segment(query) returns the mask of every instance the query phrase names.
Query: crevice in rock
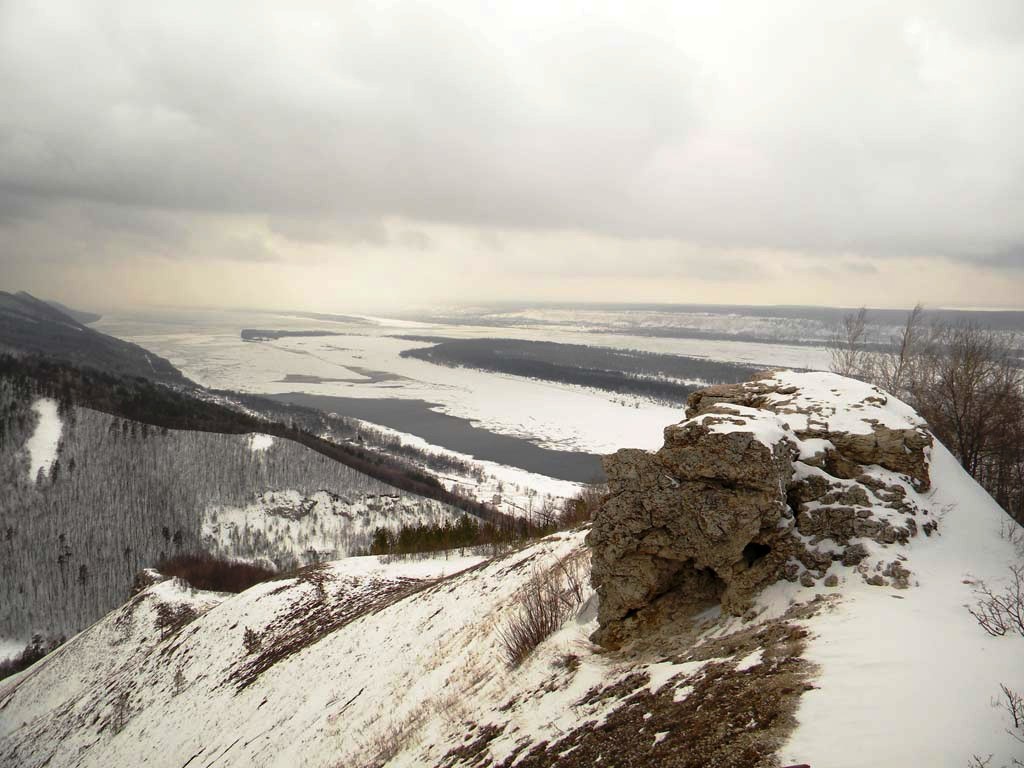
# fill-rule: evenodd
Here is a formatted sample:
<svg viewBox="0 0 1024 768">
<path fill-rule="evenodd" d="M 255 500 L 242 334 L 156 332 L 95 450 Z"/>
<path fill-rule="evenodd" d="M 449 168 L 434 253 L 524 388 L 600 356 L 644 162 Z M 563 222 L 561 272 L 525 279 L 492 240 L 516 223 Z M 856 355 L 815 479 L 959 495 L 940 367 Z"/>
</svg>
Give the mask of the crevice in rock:
<svg viewBox="0 0 1024 768">
<path fill-rule="evenodd" d="M 755 542 L 751 542 L 744 547 L 742 552 L 742 556 L 748 567 L 752 567 L 765 558 L 771 551 L 770 545 Z"/>
</svg>

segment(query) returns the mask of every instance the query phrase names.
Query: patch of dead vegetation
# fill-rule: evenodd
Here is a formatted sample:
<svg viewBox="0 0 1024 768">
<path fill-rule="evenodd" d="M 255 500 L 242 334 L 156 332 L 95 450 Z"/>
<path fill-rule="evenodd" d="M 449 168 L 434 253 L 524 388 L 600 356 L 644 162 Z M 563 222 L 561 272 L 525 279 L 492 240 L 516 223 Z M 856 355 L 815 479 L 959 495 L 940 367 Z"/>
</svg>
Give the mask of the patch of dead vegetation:
<svg viewBox="0 0 1024 768">
<path fill-rule="evenodd" d="M 781 618 L 694 642 L 693 634 L 672 644 L 654 642 L 607 654 L 612 660 L 628 662 L 632 671 L 606 686 L 591 689 L 572 706 L 595 714 L 554 741 L 519 740 L 512 754 L 499 763 L 492 757 L 489 745 L 509 727 L 490 724 L 471 730 L 462 746 L 447 752 L 440 766 L 539 767 L 555 764 L 569 768 L 599 764 L 630 766 L 664 765 L 668 768 L 778 768 L 777 752 L 796 724 L 795 715 L 801 694 L 813 688 L 814 665 L 802 657 L 808 634 L 801 622 L 830 605 L 831 599 L 821 599 L 794 607 Z M 689 662 L 705 662 L 696 672 L 681 671 L 655 687 L 646 664 L 666 662 L 679 665 Z M 509 701 L 502 711 L 529 708 L 528 698 Z M 738 669 L 740 660 L 753 658 L 746 669 Z M 670 627 L 659 627 L 667 638 Z M 667 645 L 678 650 L 666 654 Z M 568 667 L 558 664 L 561 675 Z"/>
<path fill-rule="evenodd" d="M 156 618 L 154 622 L 155 628 L 160 630 L 160 639 L 165 640 L 175 636 L 186 626 L 197 618 L 200 614 L 191 604 L 185 603 L 174 604 L 168 603 L 159 603 L 156 607 Z"/>
<path fill-rule="evenodd" d="M 360 580 L 355 590 L 337 590 L 329 569 L 322 565 L 303 569 L 295 583 L 281 588 L 288 589 L 301 585 L 312 587 L 305 591 L 301 598 L 293 600 L 285 611 L 277 615 L 270 624 L 258 631 L 258 642 L 246 643 L 251 651 L 232 669 L 228 679 L 240 691 L 252 684 L 267 670 L 279 662 L 305 649 L 342 627 L 364 616 L 376 613 L 397 602 L 434 584 L 434 580 L 405 578 Z"/>
<path fill-rule="evenodd" d="M 450 750 L 438 764 L 438 768 L 454 768 L 454 766 L 470 766 L 474 768 L 488 764 L 485 757 L 488 745 L 505 731 L 505 725 L 499 725 L 488 724 L 466 733 L 463 744 Z"/>
</svg>

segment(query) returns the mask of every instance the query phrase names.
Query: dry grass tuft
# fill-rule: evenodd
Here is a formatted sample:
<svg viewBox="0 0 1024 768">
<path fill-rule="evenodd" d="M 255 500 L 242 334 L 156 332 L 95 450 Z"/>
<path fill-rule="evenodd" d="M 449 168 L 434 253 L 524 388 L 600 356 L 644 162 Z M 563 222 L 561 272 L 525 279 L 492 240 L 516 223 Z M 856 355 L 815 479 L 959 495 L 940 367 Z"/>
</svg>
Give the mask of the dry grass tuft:
<svg viewBox="0 0 1024 768">
<path fill-rule="evenodd" d="M 522 663 L 539 644 L 558 630 L 583 602 L 586 579 L 586 552 L 577 552 L 564 558 L 550 568 L 536 571 L 515 598 L 516 611 L 498 634 L 507 662 L 514 667 Z"/>
</svg>

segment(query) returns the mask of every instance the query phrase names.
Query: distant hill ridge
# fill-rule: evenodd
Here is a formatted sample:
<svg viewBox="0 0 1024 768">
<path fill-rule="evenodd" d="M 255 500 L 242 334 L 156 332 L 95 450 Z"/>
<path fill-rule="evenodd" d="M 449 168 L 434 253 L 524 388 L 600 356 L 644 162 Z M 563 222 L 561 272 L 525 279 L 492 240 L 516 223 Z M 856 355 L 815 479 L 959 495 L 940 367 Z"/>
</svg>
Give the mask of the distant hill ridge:
<svg viewBox="0 0 1024 768">
<path fill-rule="evenodd" d="M 88 327 L 73 315 L 92 323 L 98 316 L 87 313 L 77 313 L 41 300 L 25 292 L 9 293 L 0 291 L 0 349 L 17 355 L 36 354 L 114 374 L 146 378 L 164 383 L 192 386 L 191 382 L 169 361 L 135 344 L 111 337 Z"/>
<path fill-rule="evenodd" d="M 63 304 L 54 300 L 46 300 L 46 303 L 56 308 L 63 313 L 84 324 L 91 324 L 97 322 L 103 318 L 101 314 L 70 308 Z"/>
</svg>

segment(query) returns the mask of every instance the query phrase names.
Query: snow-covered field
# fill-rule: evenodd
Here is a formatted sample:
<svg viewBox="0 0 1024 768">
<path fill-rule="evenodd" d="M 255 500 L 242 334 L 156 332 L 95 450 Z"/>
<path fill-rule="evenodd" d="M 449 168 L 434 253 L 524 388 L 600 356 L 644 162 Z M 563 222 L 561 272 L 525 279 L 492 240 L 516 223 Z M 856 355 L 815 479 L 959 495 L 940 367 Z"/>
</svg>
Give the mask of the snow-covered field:
<svg viewBox="0 0 1024 768">
<path fill-rule="evenodd" d="M 57 402 L 51 398 L 40 398 L 33 403 L 32 408 L 38 419 L 34 432 L 26 443 L 26 448 L 30 457 L 29 480 L 34 481 L 41 471 L 44 476 L 48 475 L 57 456 L 63 426 L 58 413 Z"/>
</svg>

